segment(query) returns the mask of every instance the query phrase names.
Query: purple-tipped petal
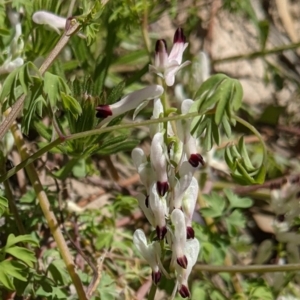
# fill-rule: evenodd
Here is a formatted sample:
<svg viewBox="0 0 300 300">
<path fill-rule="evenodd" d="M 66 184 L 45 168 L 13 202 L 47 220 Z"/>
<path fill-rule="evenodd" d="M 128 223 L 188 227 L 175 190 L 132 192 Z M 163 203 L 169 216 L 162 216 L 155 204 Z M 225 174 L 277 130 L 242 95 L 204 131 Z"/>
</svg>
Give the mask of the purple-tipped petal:
<svg viewBox="0 0 300 300">
<path fill-rule="evenodd" d="M 167 52 L 167 45 L 165 40 L 163 39 L 159 39 L 161 40 L 157 40 L 155 47 L 155 51 L 156 53 L 163 52 Z"/>
<path fill-rule="evenodd" d="M 153 282 L 157 285 L 158 284 L 160 280 L 162 275 L 160 271 L 156 271 L 158 272 L 152 272 L 152 278 Z"/>
<path fill-rule="evenodd" d="M 186 269 L 188 264 L 187 258 L 184 254 L 184 256 L 180 257 L 177 258 L 177 262 L 179 266 L 180 265 L 182 268 Z"/>
<path fill-rule="evenodd" d="M 185 43 L 186 39 L 185 34 L 184 36 L 183 30 L 182 28 L 178 28 L 175 33 L 174 36 L 173 43 Z"/>
<path fill-rule="evenodd" d="M 169 189 L 169 185 L 168 182 L 159 182 L 158 180 L 157 185 L 157 190 L 158 194 L 162 197 L 167 193 Z"/>
<path fill-rule="evenodd" d="M 191 297 L 190 292 L 187 286 L 184 285 L 183 284 L 179 290 L 179 295 L 180 293 L 181 297 L 186 298 L 190 297 L 190 295 Z"/>
<path fill-rule="evenodd" d="M 187 226 L 187 239 L 194 239 L 195 235 L 193 228 L 189 226 Z"/>
<path fill-rule="evenodd" d="M 109 105 L 100 105 L 96 107 L 96 112 L 97 110 L 96 116 L 97 118 L 101 118 L 104 119 L 112 115 L 112 111 Z"/>
<path fill-rule="evenodd" d="M 203 167 L 205 164 L 203 158 L 200 154 L 196 153 L 198 154 L 191 154 L 189 160 L 188 160 L 190 164 L 194 167 L 198 167 L 200 163 Z"/>
<path fill-rule="evenodd" d="M 159 240 L 163 240 L 167 232 L 167 228 L 165 226 L 160 228 L 158 225 L 156 228 L 157 237 Z"/>
</svg>

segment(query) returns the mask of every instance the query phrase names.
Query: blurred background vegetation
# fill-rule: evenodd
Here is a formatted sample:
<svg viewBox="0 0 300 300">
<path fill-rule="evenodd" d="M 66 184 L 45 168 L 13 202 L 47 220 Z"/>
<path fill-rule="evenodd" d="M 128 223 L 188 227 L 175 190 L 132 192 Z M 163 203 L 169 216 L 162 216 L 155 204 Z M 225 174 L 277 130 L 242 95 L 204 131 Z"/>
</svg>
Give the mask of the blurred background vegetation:
<svg viewBox="0 0 300 300">
<path fill-rule="evenodd" d="M 4 112 L 25 90 L 29 89 L 23 112 L 17 119 L 30 155 L 49 144 L 57 131 L 67 135 L 93 129 L 97 124 L 94 108 L 97 104 L 113 103 L 123 95 L 155 82 L 156 78 L 148 72 L 148 67 L 154 57 L 155 40 L 164 38 L 170 47 L 175 29 L 183 27 L 189 45 L 184 58 L 193 62 L 178 75 L 174 90 L 168 90 L 170 103 L 194 96 L 200 85 L 210 74 L 223 73 L 240 81 L 244 91 L 243 104 L 238 115 L 254 126 L 260 133 L 267 146 L 266 183 L 245 187 L 233 180 L 224 158 L 224 149 L 229 142 L 236 143 L 242 135 L 252 163 L 257 166 L 262 160 L 262 148 L 257 137 L 245 127 L 239 124 L 234 127 L 230 139 L 222 134 L 220 143 L 210 151 L 202 151 L 207 164 L 197 175 L 202 187 L 194 217 L 196 235 L 201 244 L 199 260 L 190 277 L 190 286 L 194 299 L 300 299 L 300 271 L 299 194 L 300 101 L 299 94 L 300 70 L 300 6 L 298 0 L 180 0 L 176 1 L 116 0 L 100 1 L 0 0 L 0 65 L 19 57 L 32 64 L 12 76 L 0 71 L 2 117 Z M 76 268 L 83 285 L 87 286 L 99 279 L 92 299 L 145 299 L 151 286 L 150 269 L 132 246 L 132 234 L 136 228 L 152 231 L 133 196 L 141 189 L 138 176 L 132 166 L 130 151 L 139 144 L 148 151 L 150 143 L 148 127 L 144 126 L 132 129 L 123 128 L 117 131 L 67 141 L 51 149 L 36 160 L 34 165 L 68 245 L 75 259 Z M 0 299 L 78 299 L 70 277 L 37 200 L 32 184 L 23 169 L 1 184 L 0 212 Z M 40 67 L 61 36 L 48 26 L 33 24 L 31 17 L 37 10 L 46 10 L 62 16 L 81 16 L 85 22 L 82 30 L 87 39 L 74 35 L 50 68 L 51 75 L 41 80 L 33 66 Z M 1 142 L 1 176 L 23 160 L 9 131 Z M 174 285 L 174 280 L 163 279 L 154 299 L 169 299 Z M 151 106 L 138 115 L 138 120 L 147 120 L 152 116 Z M 53 82 L 65 97 L 50 96 Z M 16 23 L 21 24 L 21 34 L 16 41 Z M 97 260 L 101 272 L 101 278 L 97 277 Z M 117 118 L 112 125 L 119 124 L 123 118 Z M 125 122 L 132 118 L 127 116 Z"/>
</svg>

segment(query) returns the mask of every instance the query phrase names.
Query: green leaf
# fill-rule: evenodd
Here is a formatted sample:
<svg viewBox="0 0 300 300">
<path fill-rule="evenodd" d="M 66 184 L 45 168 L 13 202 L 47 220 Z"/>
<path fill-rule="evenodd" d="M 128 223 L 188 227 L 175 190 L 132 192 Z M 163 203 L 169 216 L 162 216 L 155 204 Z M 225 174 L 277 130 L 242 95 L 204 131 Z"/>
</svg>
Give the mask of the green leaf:
<svg viewBox="0 0 300 300">
<path fill-rule="evenodd" d="M 247 170 L 248 171 L 250 172 L 255 170 L 255 168 L 252 164 L 247 151 L 244 140 L 244 139 L 243 135 L 239 140 L 238 144 L 239 150 L 239 152 L 243 160 L 243 162 Z"/>
<path fill-rule="evenodd" d="M 8 237 L 7 242 L 4 248 L 5 249 L 9 248 L 14 245 L 21 242 L 24 243 L 28 243 L 34 246 L 39 246 L 38 240 L 37 242 L 31 235 L 24 235 L 14 236 L 14 234 L 10 234 Z"/>
<path fill-rule="evenodd" d="M 102 250 L 104 248 L 108 248 L 110 247 L 112 242 L 113 242 L 114 234 L 112 231 L 103 232 L 105 231 L 101 232 L 97 235 L 97 239 L 95 243 L 95 248 L 98 250 Z"/>
<path fill-rule="evenodd" d="M 227 223 L 228 235 L 232 237 L 237 235 L 239 229 L 244 228 L 245 226 L 245 222 L 246 222 L 245 218 L 241 212 L 241 211 L 236 209 L 225 219 L 226 225 Z"/>
<path fill-rule="evenodd" d="M 0 97 L 0 102 L 2 103 L 7 96 L 13 92 L 16 80 L 17 74 L 19 70 L 17 69 L 16 69 L 8 75 L 5 80 L 2 87 Z"/>
<path fill-rule="evenodd" d="M 222 125 L 224 129 L 225 133 L 228 138 L 231 138 L 232 132 L 231 130 L 231 126 L 228 120 L 228 117 L 224 117 L 222 120 Z"/>
<path fill-rule="evenodd" d="M 82 113 L 82 109 L 78 101 L 71 96 L 63 92 L 60 93 L 61 97 L 63 106 L 65 110 L 70 112 L 74 117 L 76 120 L 81 113 Z"/>
<path fill-rule="evenodd" d="M 15 278 L 16 278 L 21 281 L 27 281 L 26 273 L 27 275 L 28 273 L 26 272 L 27 267 L 24 266 L 24 265 L 17 261 L 11 260 L 5 260 L 0 263 L 0 268 L 2 268 L 5 270 L 6 274 Z"/>
<path fill-rule="evenodd" d="M 1 264 L 0 262 L 0 283 L 5 287 L 10 290 L 15 290 L 15 286 L 14 285 L 11 277 L 9 276 L 8 275 L 5 271 L 5 269 L 1 267 L 2 262 Z"/>
<path fill-rule="evenodd" d="M 58 285 L 62 285 L 60 286 L 66 285 L 71 283 L 69 275 L 67 271 L 64 263 L 63 260 L 59 259 L 51 262 L 51 263 L 49 266 L 47 271 L 51 273 L 53 279 L 56 283 Z"/>
<path fill-rule="evenodd" d="M 248 208 L 252 206 L 253 202 L 253 200 L 247 197 L 240 197 L 232 192 L 232 190 L 226 189 L 225 188 L 224 192 L 226 196 L 229 201 L 229 207 L 232 208 Z"/>
<path fill-rule="evenodd" d="M 1 196 L 0 197 L 0 218 L 8 209 L 8 201 L 5 197 Z"/>
<path fill-rule="evenodd" d="M 228 144 L 225 149 L 224 156 L 224 160 L 225 158 L 226 163 L 229 167 L 231 170 L 235 170 L 236 166 L 235 158 L 232 154 L 231 151 L 231 146 L 232 145 Z"/>
<path fill-rule="evenodd" d="M 107 99 L 107 104 L 112 104 L 120 100 L 121 96 L 122 96 L 125 85 L 125 83 L 126 82 L 122 81 L 113 88 L 109 95 Z"/>
<path fill-rule="evenodd" d="M 17 246 L 13 246 L 15 247 L 5 248 L 5 252 L 8 254 L 10 254 L 18 259 L 23 261 L 25 263 L 30 267 L 32 268 L 34 266 L 33 262 L 34 264 L 36 262 L 36 258 L 34 252 L 25 248 Z"/>
<path fill-rule="evenodd" d="M 43 90 L 45 94 L 47 94 L 50 104 L 51 108 L 55 111 L 57 101 L 60 100 L 62 91 L 63 92 L 69 95 L 70 91 L 68 87 L 62 78 L 49 72 L 46 72 L 44 76 L 44 83 Z"/>
<path fill-rule="evenodd" d="M 208 207 L 205 207 L 201 209 L 201 214 L 205 217 L 210 217 L 214 218 L 222 216 L 225 208 L 226 202 L 223 197 L 220 196 L 216 193 L 214 192 L 210 195 L 203 195 L 203 197 L 208 205 Z"/>
<path fill-rule="evenodd" d="M 232 83 L 228 80 L 224 80 L 220 85 L 219 89 L 220 97 L 219 95 L 219 100 L 216 108 L 215 117 L 215 121 L 218 126 L 220 124 L 226 109 L 226 106 L 229 105 L 230 100 L 231 102 L 232 92 Z"/>
<path fill-rule="evenodd" d="M 210 123 L 208 123 L 206 130 L 205 136 L 203 144 L 204 149 L 207 151 L 211 149 L 213 145 L 212 134 L 212 124 Z"/>
</svg>

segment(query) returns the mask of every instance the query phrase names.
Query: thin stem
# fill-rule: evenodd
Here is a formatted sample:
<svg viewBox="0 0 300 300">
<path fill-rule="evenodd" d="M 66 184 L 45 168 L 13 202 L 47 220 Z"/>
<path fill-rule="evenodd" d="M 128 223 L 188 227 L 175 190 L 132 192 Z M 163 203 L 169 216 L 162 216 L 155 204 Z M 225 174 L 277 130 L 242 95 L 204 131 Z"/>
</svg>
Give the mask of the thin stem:
<svg viewBox="0 0 300 300">
<path fill-rule="evenodd" d="M 144 0 L 143 4 L 144 6 L 144 11 L 142 23 L 141 29 L 142 27 L 142 34 L 145 46 L 147 51 L 150 58 L 151 60 L 151 44 L 148 33 L 148 8 L 147 4 L 149 2 Z"/>
<path fill-rule="evenodd" d="M 198 116 L 198 112 L 197 112 L 187 114 L 170 116 L 162 118 L 157 119 L 153 119 L 140 122 L 136 122 L 118 125 L 102 128 L 98 128 L 74 134 L 68 136 L 63 140 L 59 138 L 48 144 L 44 147 L 38 150 L 37 152 L 25 159 L 19 164 L 11 169 L 6 173 L 0 177 L 0 183 L 8 179 L 21 169 L 33 162 L 47 152 L 48 152 L 55 147 L 61 144 L 65 141 L 69 141 L 73 140 L 87 137 L 99 134 L 106 132 L 117 131 L 121 129 L 125 129 L 132 128 L 147 126 L 158 123 L 163 122 L 165 123 L 169 121 L 175 120 L 179 120 L 191 118 Z"/>
<path fill-rule="evenodd" d="M 155 295 L 157 290 L 157 286 L 152 282 L 152 285 L 149 293 L 148 300 L 155 300 Z"/>
<path fill-rule="evenodd" d="M 287 45 L 286 45 L 267 50 L 267 49 L 259 51 L 252 52 L 247 54 L 236 55 L 227 57 L 222 59 L 217 59 L 212 61 L 213 64 L 221 63 L 235 60 L 244 59 L 254 59 L 258 57 L 268 55 L 275 54 L 279 52 L 283 52 L 283 51 L 295 49 L 300 47 L 300 43 L 295 43 Z"/>
<path fill-rule="evenodd" d="M 227 266 L 217 266 L 207 265 L 197 264 L 194 268 L 198 271 L 204 272 L 217 273 L 265 273 L 278 272 L 299 271 L 300 269 L 300 264 L 296 264 L 276 265 L 259 265 L 239 266 L 235 265 Z"/>
<path fill-rule="evenodd" d="M 46 219 L 47 223 L 54 238 L 61 255 L 78 294 L 78 299 L 83 300 L 87 300 L 87 298 L 81 281 L 78 275 L 75 270 L 75 265 L 71 254 L 68 248 L 65 240 L 63 236 L 58 222 L 54 214 L 49 202 L 47 195 L 44 191 L 36 170 L 32 163 L 25 167 L 28 176 L 33 187 L 41 208 Z M 12 125 L 11 129 L 14 139 L 22 160 L 28 159 L 27 147 L 26 146 L 21 132 L 20 131 L 16 122 L 15 121 Z"/>
<path fill-rule="evenodd" d="M 76 2 L 76 0 L 72 0 L 69 6 L 68 10 L 67 17 L 71 17 L 72 15 L 73 10 Z"/>
</svg>

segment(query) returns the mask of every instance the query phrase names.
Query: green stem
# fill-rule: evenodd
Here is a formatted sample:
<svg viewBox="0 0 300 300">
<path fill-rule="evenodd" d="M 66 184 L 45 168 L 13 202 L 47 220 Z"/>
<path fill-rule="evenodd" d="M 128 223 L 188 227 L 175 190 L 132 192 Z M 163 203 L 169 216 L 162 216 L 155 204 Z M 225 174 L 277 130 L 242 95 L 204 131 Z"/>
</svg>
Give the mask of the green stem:
<svg viewBox="0 0 300 300">
<path fill-rule="evenodd" d="M 59 138 L 48 144 L 29 157 L 25 159 L 19 164 L 0 177 L 0 183 L 6 180 L 12 176 L 21 169 L 27 166 L 33 162 L 47 152 L 48 152 L 53 148 L 61 144 L 65 141 L 69 141 L 99 134 L 106 132 L 117 131 L 123 129 L 133 128 L 147 126 L 161 122 L 165 123 L 169 121 L 176 120 L 180 120 L 184 119 L 191 118 L 198 116 L 198 112 L 193 112 L 195 113 L 191 113 L 183 115 L 175 115 L 157 119 L 153 119 L 140 122 L 136 122 L 124 124 L 108 127 L 102 128 L 98 128 L 87 131 L 74 134 L 68 136 L 64 139 Z"/>
<path fill-rule="evenodd" d="M 149 293 L 148 300 L 155 300 L 155 296 L 157 289 L 157 287 L 153 282 Z"/>
<path fill-rule="evenodd" d="M 278 272 L 299 271 L 300 269 L 300 264 L 296 264 L 276 265 L 259 265 L 239 266 L 235 265 L 229 266 L 216 266 L 197 264 L 194 268 L 198 271 L 204 272 L 217 273 L 265 273 Z"/>
<path fill-rule="evenodd" d="M 237 116 L 233 116 L 234 119 L 241 124 L 250 130 L 259 140 L 262 145 L 263 149 L 263 159 L 262 164 L 264 164 L 264 166 L 267 162 L 267 148 L 265 143 L 261 135 L 256 129 L 256 128 L 249 123 L 243 119 Z"/>
<path fill-rule="evenodd" d="M 36 170 L 32 163 L 25 167 L 26 172 L 33 187 L 37 198 L 51 232 L 56 242 L 58 248 L 66 266 L 68 272 L 72 280 L 78 295 L 78 299 L 83 300 L 87 300 L 87 299 L 81 280 L 76 272 L 73 258 L 68 248 L 65 240 L 60 229 L 60 226 L 50 205 L 47 195 L 44 190 Z M 14 122 L 11 127 L 11 131 L 13 135 L 14 139 L 22 160 L 28 159 L 27 147 L 26 146 L 21 132 L 20 131 L 16 122 Z"/>
<path fill-rule="evenodd" d="M 148 33 L 148 12 L 147 1 L 144 0 L 144 4 L 143 2 L 144 7 L 144 11 L 142 23 L 141 30 L 142 28 L 142 34 L 144 41 L 145 46 L 150 59 L 151 59 L 151 44 Z"/>
<path fill-rule="evenodd" d="M 228 57 L 221 59 L 217 59 L 212 61 L 213 64 L 221 63 L 235 60 L 244 59 L 254 59 L 261 56 L 269 55 L 288 50 L 291 50 L 300 47 L 300 43 L 293 43 L 295 44 L 290 44 L 267 50 L 267 49 L 246 54 L 236 55 Z"/>
</svg>

